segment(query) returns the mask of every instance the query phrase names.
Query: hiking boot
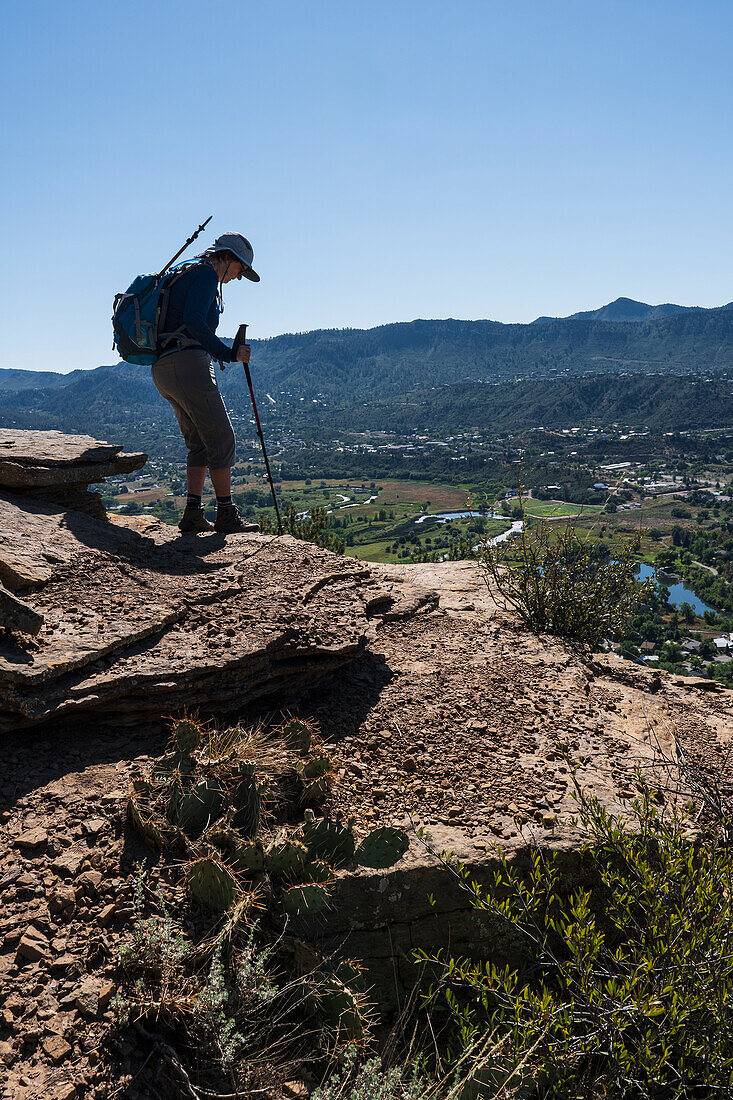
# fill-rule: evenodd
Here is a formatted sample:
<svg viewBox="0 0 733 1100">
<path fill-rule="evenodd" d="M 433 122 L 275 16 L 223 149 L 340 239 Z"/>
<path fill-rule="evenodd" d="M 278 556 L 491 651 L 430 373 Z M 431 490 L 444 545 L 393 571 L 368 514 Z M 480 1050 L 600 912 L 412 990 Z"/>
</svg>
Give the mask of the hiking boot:
<svg viewBox="0 0 733 1100">
<path fill-rule="evenodd" d="M 211 523 L 206 519 L 203 507 L 187 506 L 185 508 L 178 526 L 181 533 L 198 533 L 209 532 L 214 529 Z"/>
<path fill-rule="evenodd" d="M 215 531 L 223 534 L 259 532 L 260 528 L 258 524 L 254 523 L 248 523 L 243 520 L 236 506 L 233 504 L 229 505 L 220 505 L 217 510 L 216 520 L 214 526 Z"/>
</svg>

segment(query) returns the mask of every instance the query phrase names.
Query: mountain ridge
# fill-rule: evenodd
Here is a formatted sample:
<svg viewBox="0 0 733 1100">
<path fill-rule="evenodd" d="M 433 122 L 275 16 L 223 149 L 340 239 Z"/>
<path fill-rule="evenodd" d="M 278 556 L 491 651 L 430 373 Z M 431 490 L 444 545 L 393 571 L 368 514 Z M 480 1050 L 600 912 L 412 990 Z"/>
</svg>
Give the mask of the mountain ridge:
<svg viewBox="0 0 733 1100">
<path fill-rule="evenodd" d="M 615 300 L 594 310 L 582 311 L 563 317 L 540 316 L 531 324 L 545 324 L 553 321 L 564 320 L 568 321 L 579 320 L 603 320 L 618 323 L 631 323 L 658 320 L 681 313 L 708 313 L 715 310 L 733 310 L 733 301 L 718 307 L 685 306 L 669 303 L 651 305 L 625 297 L 620 297 Z"/>
<path fill-rule="evenodd" d="M 506 325 L 500 322 L 449 319 L 402 322 L 369 329 L 325 330 L 253 340 L 252 372 L 263 418 L 284 416 L 287 423 L 305 431 L 342 411 L 353 410 L 353 420 L 363 420 L 363 411 L 421 402 L 434 408 L 441 424 L 454 423 L 458 411 L 471 423 L 490 423 L 491 414 L 486 383 L 559 383 L 552 393 L 569 395 L 568 380 L 606 375 L 609 390 L 619 389 L 618 400 L 604 395 L 603 404 L 609 415 L 628 417 L 632 411 L 620 400 L 632 384 L 613 380 L 621 375 L 724 379 L 733 369 L 733 308 L 687 310 L 656 320 L 622 323 L 606 320 L 560 319 L 541 324 Z M 40 372 L 0 371 L 0 426 L 102 433 L 136 430 L 147 420 L 149 428 L 168 433 L 170 410 L 154 388 L 149 368 L 119 364 L 42 378 Z M 700 426 L 699 417 L 690 417 L 679 399 L 694 392 L 686 386 L 677 399 L 666 387 L 663 400 L 670 417 L 654 415 L 654 381 L 650 378 L 644 390 L 644 420 L 653 419 L 660 429 Z M 224 373 L 215 372 L 224 397 L 232 413 L 248 417 L 249 399 L 242 370 L 232 363 Z M 522 393 L 523 407 L 514 419 L 502 398 L 504 424 L 528 424 L 525 415 L 533 405 L 531 392 Z M 713 423 L 729 422 L 729 393 L 724 390 Z M 478 383 L 476 390 L 435 397 L 435 390 Z M 584 420 L 592 413 L 587 405 L 574 414 Z M 402 413 L 389 413 L 389 421 L 406 423 Z M 149 437 L 140 435 L 135 444 L 145 448 Z M 556 398 L 546 393 L 551 410 Z"/>
</svg>

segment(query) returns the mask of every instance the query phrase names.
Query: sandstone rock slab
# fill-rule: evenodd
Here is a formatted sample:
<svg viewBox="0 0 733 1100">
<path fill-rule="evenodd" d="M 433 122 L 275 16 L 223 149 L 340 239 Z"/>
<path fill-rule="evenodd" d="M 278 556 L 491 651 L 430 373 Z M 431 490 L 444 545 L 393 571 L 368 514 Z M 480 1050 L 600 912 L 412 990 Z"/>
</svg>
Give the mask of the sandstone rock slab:
<svg viewBox="0 0 733 1100">
<path fill-rule="evenodd" d="M 36 611 L 26 602 L 13 595 L 0 582 L 0 628 L 14 630 L 33 635 L 37 634 L 43 625 L 43 616 Z"/>
<path fill-rule="evenodd" d="M 122 446 L 107 443 L 85 435 L 71 435 L 53 430 L 46 431 L 20 430 L 0 428 L 0 462 L 8 461 L 31 466 L 61 466 L 85 462 L 100 462 L 111 459 L 122 451 Z"/>
<path fill-rule="evenodd" d="M 43 540 L 63 561 L 46 564 L 44 587 L 33 598 L 46 623 L 34 646 L 24 650 L 11 640 L 0 642 L 0 731 L 35 724 L 98 715 L 106 722 L 131 722 L 198 706 L 221 714 L 233 712 L 264 696 L 283 700 L 354 659 L 374 632 L 373 607 L 391 607 L 392 599 L 375 584 L 371 570 L 353 559 L 340 558 L 288 536 L 277 538 L 254 535 L 181 537 L 176 529 L 148 518 L 118 526 L 81 516 L 73 520 L 74 531 L 46 506 L 30 520 L 42 529 Z M 0 509 L 16 508 L 15 529 L 30 528 L 17 503 L 0 500 Z M 0 543 L 0 561 L 8 559 L 6 544 Z M 27 542 L 18 549 L 32 559 Z M 134 541 L 126 556 L 114 552 L 127 547 Z"/>
<path fill-rule="evenodd" d="M 0 459 L 0 486 L 17 490 L 51 487 L 56 488 L 67 486 L 77 490 L 79 486 L 103 481 L 108 477 L 130 472 L 140 469 L 148 459 L 144 453 L 118 454 L 108 461 L 51 465 L 33 465 Z"/>
<path fill-rule="evenodd" d="M 140 537 L 130 530 L 112 525 L 76 511 L 69 512 L 62 506 L 4 493 L 0 497 L 0 580 L 12 591 L 38 588 L 48 582 L 59 568 L 72 565 L 81 566 L 81 562 L 98 554 L 130 554 Z"/>
</svg>

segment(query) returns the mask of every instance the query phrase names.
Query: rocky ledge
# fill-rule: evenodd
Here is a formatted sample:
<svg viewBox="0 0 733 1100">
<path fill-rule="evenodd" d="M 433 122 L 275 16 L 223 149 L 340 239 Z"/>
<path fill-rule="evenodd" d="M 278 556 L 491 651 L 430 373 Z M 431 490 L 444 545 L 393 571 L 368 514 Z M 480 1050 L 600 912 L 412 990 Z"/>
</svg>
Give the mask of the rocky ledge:
<svg viewBox="0 0 733 1100">
<path fill-rule="evenodd" d="M 7 479 L 0 499 L 0 597 L 0 733 L 53 723 L 55 729 L 87 718 L 108 726 L 151 720 L 190 707 L 224 716 L 265 697 L 277 705 L 355 658 L 374 635 L 374 619 L 391 608 L 395 599 L 362 562 L 338 557 L 290 537 L 199 535 L 181 536 L 177 529 L 145 517 L 112 522 L 45 500 L 7 489 L 8 468 L 64 471 L 94 464 L 107 471 L 123 460 L 109 444 L 52 433 L 32 433 L 27 445 L 17 432 L 4 446 L 13 449 L 14 462 L 5 462 L 0 451 L 0 479 Z M 430 596 L 410 597 L 416 609 Z M 43 452 L 39 436 L 52 436 Z"/>
<path fill-rule="evenodd" d="M 105 519 L 105 510 L 99 494 L 88 490 L 88 484 L 103 482 L 107 477 L 134 471 L 146 464 L 147 456 L 141 453 L 122 453 L 122 447 L 84 436 L 72 436 L 56 431 L 33 431 L 0 429 L 0 490 L 10 490 L 57 503 Z"/>
</svg>

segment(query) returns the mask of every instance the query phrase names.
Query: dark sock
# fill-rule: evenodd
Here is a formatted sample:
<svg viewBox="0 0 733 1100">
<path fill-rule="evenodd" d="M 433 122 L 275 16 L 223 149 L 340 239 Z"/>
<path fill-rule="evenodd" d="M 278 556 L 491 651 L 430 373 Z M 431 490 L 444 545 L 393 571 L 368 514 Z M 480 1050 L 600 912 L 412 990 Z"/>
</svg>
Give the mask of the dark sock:
<svg viewBox="0 0 733 1100">
<path fill-rule="evenodd" d="M 197 508 L 197 509 L 202 507 L 202 499 L 201 495 L 191 494 L 193 493 L 188 493 L 187 496 L 186 506 L 192 508 Z"/>
<path fill-rule="evenodd" d="M 225 497 L 221 497 L 217 495 L 216 499 L 218 507 L 232 506 L 232 499 L 231 494 Z"/>
</svg>

